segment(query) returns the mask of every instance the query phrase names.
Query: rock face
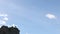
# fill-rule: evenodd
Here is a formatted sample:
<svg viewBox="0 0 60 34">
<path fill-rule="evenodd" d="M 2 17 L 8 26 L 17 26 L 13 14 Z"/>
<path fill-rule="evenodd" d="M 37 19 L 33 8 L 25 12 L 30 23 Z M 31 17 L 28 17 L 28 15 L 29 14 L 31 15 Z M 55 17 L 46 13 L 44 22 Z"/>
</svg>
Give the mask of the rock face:
<svg viewBox="0 0 60 34">
<path fill-rule="evenodd" d="M 12 27 L 2 26 L 0 29 L 0 34 L 19 34 L 19 32 L 20 32 L 18 28 L 14 27 Z"/>
</svg>

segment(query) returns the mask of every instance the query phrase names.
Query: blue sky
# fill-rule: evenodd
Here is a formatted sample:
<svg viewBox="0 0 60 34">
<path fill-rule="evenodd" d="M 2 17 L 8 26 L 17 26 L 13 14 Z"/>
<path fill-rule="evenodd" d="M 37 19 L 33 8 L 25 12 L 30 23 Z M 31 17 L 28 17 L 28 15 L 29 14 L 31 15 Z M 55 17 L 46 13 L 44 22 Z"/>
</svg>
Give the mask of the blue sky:
<svg viewBox="0 0 60 34">
<path fill-rule="evenodd" d="M 0 17 L 2 17 L 0 20 L 1 22 L 0 23 L 7 25 L 12 25 L 13 24 L 17 25 L 21 32 L 19 33 L 24 34 L 60 34 L 60 0 L 0 0 L 0 13 L 1 13 Z M 1 16 L 2 15 L 4 16 Z M 9 16 L 6 16 L 7 15 Z M 2 20 L 1 21 L 1 19 L 2 19 Z"/>
</svg>

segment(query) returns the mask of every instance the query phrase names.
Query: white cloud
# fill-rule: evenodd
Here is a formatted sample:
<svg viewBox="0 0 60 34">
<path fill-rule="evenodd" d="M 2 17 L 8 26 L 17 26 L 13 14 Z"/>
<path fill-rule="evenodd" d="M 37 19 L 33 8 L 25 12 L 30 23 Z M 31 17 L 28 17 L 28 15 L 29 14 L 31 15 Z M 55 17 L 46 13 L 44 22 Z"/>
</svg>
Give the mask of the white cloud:
<svg viewBox="0 0 60 34">
<path fill-rule="evenodd" d="M 14 24 L 12 24 L 13 27 L 17 27 L 18 29 L 18 26 Z"/>
<path fill-rule="evenodd" d="M 0 16 L 8 17 L 7 16 L 9 15 L 5 14 L 0 14 Z"/>
<path fill-rule="evenodd" d="M 4 21 L 2 21 L 2 24 L 6 24 L 6 22 Z"/>
<path fill-rule="evenodd" d="M 13 24 L 12 26 L 15 27 L 17 25 Z"/>
<path fill-rule="evenodd" d="M 0 19 L 0 25 L 5 25 L 7 20 L 9 19 L 7 17 L 9 16 L 6 14 L 2 14 L 1 12 L 0 17 L 3 17 L 1 18 Z"/>
<path fill-rule="evenodd" d="M 52 14 L 46 14 L 45 16 L 50 19 L 56 19 L 56 16 Z"/>
<path fill-rule="evenodd" d="M 4 17 L 3 20 L 7 21 L 9 19 L 6 17 Z"/>
</svg>

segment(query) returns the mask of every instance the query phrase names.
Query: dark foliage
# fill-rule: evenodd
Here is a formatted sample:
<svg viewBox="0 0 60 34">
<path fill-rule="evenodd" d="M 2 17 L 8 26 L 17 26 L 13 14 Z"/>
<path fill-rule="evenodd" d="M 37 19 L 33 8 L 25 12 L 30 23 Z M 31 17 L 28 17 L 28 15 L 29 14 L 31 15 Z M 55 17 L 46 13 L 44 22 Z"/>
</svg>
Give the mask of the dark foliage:
<svg viewBox="0 0 60 34">
<path fill-rule="evenodd" d="M 20 30 L 19 32 L 18 28 L 14 27 L 2 26 L 0 29 L 0 34 L 19 34 Z"/>
</svg>

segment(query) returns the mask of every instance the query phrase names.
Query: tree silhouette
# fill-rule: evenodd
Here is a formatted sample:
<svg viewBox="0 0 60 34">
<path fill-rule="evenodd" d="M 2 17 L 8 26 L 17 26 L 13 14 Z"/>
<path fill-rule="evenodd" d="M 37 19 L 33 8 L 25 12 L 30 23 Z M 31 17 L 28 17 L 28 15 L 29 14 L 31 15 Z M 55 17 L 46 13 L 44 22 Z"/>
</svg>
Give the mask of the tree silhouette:
<svg viewBox="0 0 60 34">
<path fill-rule="evenodd" d="M 0 34 L 19 34 L 20 30 L 16 27 L 11 27 L 5 26 L 3 25 L 0 29 Z"/>
</svg>

